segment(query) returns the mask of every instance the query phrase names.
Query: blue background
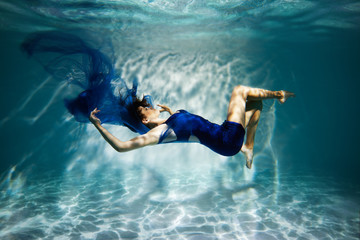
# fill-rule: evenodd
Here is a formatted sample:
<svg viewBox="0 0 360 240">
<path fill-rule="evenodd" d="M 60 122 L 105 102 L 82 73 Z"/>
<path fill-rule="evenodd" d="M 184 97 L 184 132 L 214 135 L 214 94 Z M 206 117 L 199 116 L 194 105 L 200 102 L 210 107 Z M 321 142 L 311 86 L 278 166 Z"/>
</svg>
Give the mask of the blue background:
<svg viewBox="0 0 360 240">
<path fill-rule="evenodd" d="M 359 233 L 359 177 L 360 161 L 357 153 L 359 129 L 357 122 L 359 116 L 358 95 L 360 72 L 359 58 L 360 54 L 359 4 L 355 1 L 239 1 L 140 1 L 132 3 L 125 1 L 108 2 L 2 1 L 0 5 L 0 61 L 1 65 L 0 124 L 1 161 L 0 165 L 2 198 L 1 203 L 2 237 L 10 238 L 55 236 L 81 238 L 152 238 L 168 236 L 176 239 L 180 236 L 187 238 L 201 236 L 207 239 L 245 237 L 251 239 L 314 238 L 356 239 Z M 232 88 L 239 84 L 271 89 L 284 89 L 295 92 L 297 96 L 281 106 L 273 100 L 266 101 L 256 140 L 255 168 L 251 171 L 244 169 L 244 157 L 223 158 L 196 144 L 178 144 L 157 146 L 123 155 L 114 152 L 101 138 L 92 126 L 78 123 L 67 113 L 63 103 L 64 98 L 75 95 L 81 90 L 53 78 L 33 59 L 26 57 L 19 47 L 29 33 L 45 30 L 59 30 L 77 35 L 113 59 L 115 67 L 130 84 L 134 76 L 139 78 L 139 93 L 152 94 L 155 102 L 167 104 L 174 109 L 183 108 L 218 123 L 225 119 L 227 106 Z M 107 217 L 93 213 L 94 220 L 84 213 L 93 208 L 91 201 L 103 204 L 107 201 L 95 192 L 109 191 L 110 202 L 125 205 L 124 209 L 143 209 L 137 217 L 135 210 L 117 211 L 112 204 L 108 211 L 123 221 L 104 221 Z M 123 127 L 108 126 L 120 139 L 125 140 L 135 136 Z M 44 220 L 39 220 L 39 231 L 32 225 L 16 228 L 25 218 L 33 221 L 46 212 Z M 84 209 L 74 209 L 69 201 L 77 196 Z M 175 211 L 166 218 L 152 213 L 162 212 L 168 209 Z M 47 201 L 49 192 L 41 192 L 47 182 L 54 196 Z M 126 194 L 117 199 L 111 198 L 120 187 Z M 193 204 L 202 214 L 189 210 Z M 46 225 L 50 223 L 59 227 L 62 231 Z M 295 216 L 282 216 L 284 210 Z M 296 217 L 302 209 L 306 209 L 301 217 Z M 336 219 L 345 220 L 346 224 L 338 223 Z M 287 222 L 295 222 L 292 226 L 283 225 Z M 16 206 L 21 206 L 22 211 L 18 212 Z M 162 226 L 171 221 L 172 226 Z M 244 227 L 249 222 L 256 224 Z M 115 180 L 120 186 L 113 186 Z"/>
</svg>

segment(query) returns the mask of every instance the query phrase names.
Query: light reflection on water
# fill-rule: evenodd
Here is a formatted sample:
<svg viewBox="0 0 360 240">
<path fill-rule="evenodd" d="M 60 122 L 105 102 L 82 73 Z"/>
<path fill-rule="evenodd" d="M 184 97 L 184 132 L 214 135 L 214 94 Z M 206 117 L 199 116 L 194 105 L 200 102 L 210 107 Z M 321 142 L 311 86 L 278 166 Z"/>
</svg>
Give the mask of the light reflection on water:
<svg viewBox="0 0 360 240">
<path fill-rule="evenodd" d="M 13 122 L 18 121 L 27 126 L 36 144 L 22 144 L 22 159 L 16 159 L 9 170 L 2 175 L 0 206 L 0 239 L 68 239 L 255 239 L 357 239 L 359 215 L 350 209 L 359 209 L 359 203 L 355 197 L 347 198 L 340 184 L 331 178 L 321 179 L 315 176 L 300 175 L 293 177 L 278 167 L 284 157 L 281 153 L 281 146 L 272 146 L 277 112 L 283 110 L 272 101 L 266 101 L 256 138 L 256 150 L 254 170 L 244 169 L 245 160 L 241 155 L 230 158 L 220 157 L 204 147 L 196 144 L 177 144 L 156 146 L 124 154 L 118 154 L 102 140 L 94 127 L 76 123 L 66 111 L 61 102 L 71 89 L 64 83 L 58 83 L 50 77 L 46 77 L 26 95 L 0 123 L 0 127 L 13 129 Z M 296 86 L 296 80 L 279 83 L 278 67 L 273 64 L 272 54 L 266 55 L 259 39 L 269 41 L 275 38 L 292 41 L 305 33 L 304 41 L 321 36 L 326 37 L 332 27 L 354 28 L 353 15 L 340 15 L 346 10 L 358 12 L 358 5 L 349 3 L 339 9 L 335 3 L 318 14 L 313 14 L 317 7 L 316 1 L 205 1 L 145 1 L 135 4 L 125 1 L 82 3 L 51 1 L 31 1 L 33 5 L 14 1 L 0 3 L 1 12 L 0 27 L 21 32 L 58 28 L 78 33 L 107 54 L 116 56 L 116 67 L 129 83 L 135 76 L 140 80 L 139 92 L 152 94 L 156 103 L 166 103 L 174 109 L 183 108 L 218 123 L 224 121 L 231 89 L 238 84 L 267 88 Z M 128 139 L 135 136 L 126 129 L 115 126 L 107 126 L 109 130 L 121 139 Z M 50 162 L 46 172 L 38 172 L 38 166 Z M 62 167 L 51 167 L 57 161 L 63 163 Z M 54 156 L 53 149 L 60 149 L 58 156 Z M 14 23 L 8 26 L 7 17 Z"/>
<path fill-rule="evenodd" d="M 1 238 L 6 239 L 66 238 L 89 239 L 167 239 L 191 239 L 199 237 L 207 239 L 296 239 L 301 237 L 307 239 L 321 238 L 340 239 L 357 239 L 358 214 L 350 209 L 355 209 L 358 203 L 340 196 L 334 197 L 333 192 L 340 188 L 334 179 L 322 179 L 322 184 L 317 177 L 304 175 L 296 177 L 283 174 L 277 191 L 273 185 L 274 178 L 268 172 L 256 177 L 256 181 L 247 182 L 242 180 L 225 184 L 219 175 L 210 182 L 204 171 L 194 170 L 190 173 L 181 173 L 177 171 L 168 172 L 166 176 L 159 176 L 159 173 L 144 166 L 130 166 L 123 169 L 100 168 L 90 176 L 86 176 L 82 170 L 67 172 L 64 176 L 43 178 L 24 188 L 11 198 L 2 196 L 0 219 L 8 224 L 1 226 Z M 227 171 L 225 167 L 217 171 Z"/>
</svg>

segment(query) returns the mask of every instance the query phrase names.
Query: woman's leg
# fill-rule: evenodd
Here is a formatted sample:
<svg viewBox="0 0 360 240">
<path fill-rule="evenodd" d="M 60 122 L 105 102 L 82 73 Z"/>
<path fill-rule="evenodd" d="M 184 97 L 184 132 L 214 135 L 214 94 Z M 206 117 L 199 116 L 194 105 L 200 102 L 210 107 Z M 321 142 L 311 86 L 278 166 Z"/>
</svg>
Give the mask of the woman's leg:
<svg viewBox="0 0 360 240">
<path fill-rule="evenodd" d="M 246 166 L 250 169 L 251 169 L 253 161 L 253 152 L 255 137 L 256 130 L 259 122 L 262 109 L 262 101 L 260 100 L 251 100 L 246 102 L 246 111 L 245 115 L 246 123 L 246 140 L 244 144 L 241 149 L 241 152 L 245 155 L 246 159 Z"/>
<path fill-rule="evenodd" d="M 247 128 L 246 142 L 241 150 L 245 155 L 247 159 L 246 166 L 249 168 L 251 168 L 253 157 L 253 150 L 255 134 L 257 126 L 259 121 L 260 115 L 262 108 L 262 99 L 278 99 L 280 103 L 284 103 L 289 97 L 294 97 L 295 94 L 285 91 L 271 91 L 263 89 L 255 88 L 248 87 L 239 85 L 234 88 L 232 94 L 229 105 L 228 112 L 227 120 L 230 121 L 239 123 L 245 128 Z"/>
<path fill-rule="evenodd" d="M 294 97 L 295 95 L 293 93 L 281 90 L 282 91 L 272 91 L 263 89 L 247 87 L 248 86 L 237 85 L 233 90 L 228 109 L 228 113 L 227 120 L 230 121 L 240 123 L 246 129 L 246 118 L 245 114 L 246 110 L 246 101 L 248 100 L 250 101 L 268 99 L 278 99 L 280 103 L 284 103 L 289 97 Z"/>
</svg>

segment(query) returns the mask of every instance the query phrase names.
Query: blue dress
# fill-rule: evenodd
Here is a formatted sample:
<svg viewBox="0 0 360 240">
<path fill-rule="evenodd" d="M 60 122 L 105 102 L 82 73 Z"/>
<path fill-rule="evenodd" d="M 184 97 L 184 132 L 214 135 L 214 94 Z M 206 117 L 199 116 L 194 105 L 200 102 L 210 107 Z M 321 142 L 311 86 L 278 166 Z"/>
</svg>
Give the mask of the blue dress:
<svg viewBox="0 0 360 240">
<path fill-rule="evenodd" d="M 241 124 L 234 122 L 226 121 L 221 125 L 213 123 L 197 115 L 192 114 L 184 110 L 181 110 L 170 116 L 165 123 L 168 127 L 166 131 L 164 131 L 160 137 L 159 144 L 163 142 L 166 137 L 170 134 L 172 129 L 175 133 L 177 138 L 174 142 L 188 142 L 191 135 L 197 137 L 201 143 L 217 153 L 226 156 L 232 156 L 238 153 L 241 149 L 244 140 L 245 130 Z"/>
</svg>

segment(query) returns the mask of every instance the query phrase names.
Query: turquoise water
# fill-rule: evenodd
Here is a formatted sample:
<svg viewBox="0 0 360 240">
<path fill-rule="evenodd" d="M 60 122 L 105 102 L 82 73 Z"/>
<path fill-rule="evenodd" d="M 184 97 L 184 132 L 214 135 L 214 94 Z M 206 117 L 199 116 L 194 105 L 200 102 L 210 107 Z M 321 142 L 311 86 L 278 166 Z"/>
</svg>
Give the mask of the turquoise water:
<svg viewBox="0 0 360 240">
<path fill-rule="evenodd" d="M 360 196 L 359 159 L 357 155 L 359 127 L 357 121 L 359 114 L 357 99 L 360 75 L 359 61 L 360 51 L 360 4 L 354 1 L 135 1 L 0 1 L 0 58 L 2 75 L 0 101 L 1 156 L 0 239 L 358 239 L 360 230 Z M 102 140 L 93 126 L 76 122 L 64 107 L 63 99 L 77 94 L 80 90 L 51 76 L 33 59 L 27 57 L 20 49 L 20 45 L 31 32 L 58 30 L 76 35 L 114 60 L 115 67 L 129 84 L 136 76 L 139 80 L 139 93 L 152 94 L 155 103 L 164 103 L 175 109 L 185 109 L 218 123 L 224 121 L 232 87 L 239 84 L 272 89 L 285 89 L 296 92 L 297 97 L 283 105 L 271 100 L 265 101 L 256 139 L 254 169 L 246 170 L 244 156 L 222 157 L 197 144 L 172 144 L 150 147 L 122 154 L 116 152 Z M 127 129 L 119 126 L 106 125 L 108 129 L 123 141 L 136 135 Z"/>
</svg>

